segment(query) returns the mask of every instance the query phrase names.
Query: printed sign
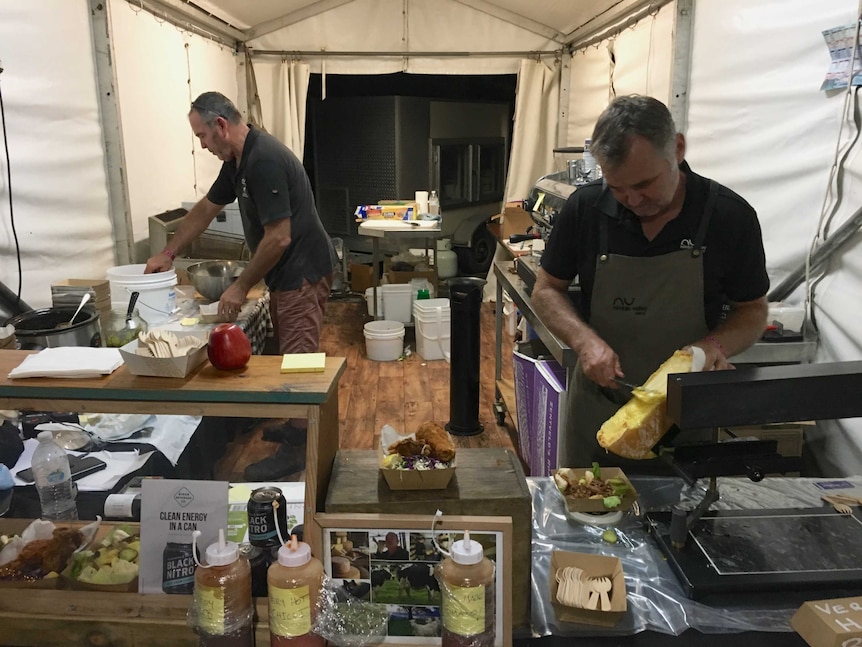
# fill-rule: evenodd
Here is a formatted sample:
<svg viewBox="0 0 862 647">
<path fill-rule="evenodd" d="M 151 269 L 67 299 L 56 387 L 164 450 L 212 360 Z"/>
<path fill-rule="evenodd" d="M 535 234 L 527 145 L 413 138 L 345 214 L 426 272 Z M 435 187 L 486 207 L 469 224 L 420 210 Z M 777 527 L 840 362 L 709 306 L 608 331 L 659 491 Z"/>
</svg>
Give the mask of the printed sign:
<svg viewBox="0 0 862 647">
<path fill-rule="evenodd" d="M 219 529 L 227 529 L 228 513 L 228 482 L 214 481 L 144 479 L 142 483 L 141 542 L 139 593 L 191 594 L 194 586 L 195 561 L 193 551 L 193 531 L 201 531 L 197 541 L 198 558 L 202 561 L 207 546 L 217 541 Z"/>
</svg>

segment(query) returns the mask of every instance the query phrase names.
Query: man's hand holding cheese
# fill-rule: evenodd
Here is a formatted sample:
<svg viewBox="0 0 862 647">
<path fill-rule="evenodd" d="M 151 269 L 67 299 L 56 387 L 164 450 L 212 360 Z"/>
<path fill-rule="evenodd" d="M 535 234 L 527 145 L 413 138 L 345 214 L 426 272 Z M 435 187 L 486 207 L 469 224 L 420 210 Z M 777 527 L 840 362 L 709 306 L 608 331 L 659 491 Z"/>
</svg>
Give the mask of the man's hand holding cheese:
<svg viewBox="0 0 862 647">
<path fill-rule="evenodd" d="M 735 192 L 693 172 L 685 160 L 685 138 L 676 129 L 666 105 L 648 96 L 617 97 L 601 115 L 593 131 L 591 149 L 603 171 L 604 179 L 581 187 L 572 194 L 554 224 L 532 294 L 533 307 L 546 326 L 577 353 L 580 362 L 568 390 L 567 428 L 563 438 L 563 466 L 614 464 L 636 472 L 646 464 L 625 462 L 599 446 L 595 435 L 627 399 L 614 380 L 618 378 L 634 384 L 664 380 L 660 390 L 666 389 L 666 377 L 654 374 L 680 350 L 694 345 L 703 350 L 704 370 L 733 369 L 728 359 L 749 347 L 761 337 L 766 325 L 768 280 L 760 228 L 754 210 Z M 573 308 L 566 289 L 576 277 L 582 290 L 580 310 Z"/>
</svg>

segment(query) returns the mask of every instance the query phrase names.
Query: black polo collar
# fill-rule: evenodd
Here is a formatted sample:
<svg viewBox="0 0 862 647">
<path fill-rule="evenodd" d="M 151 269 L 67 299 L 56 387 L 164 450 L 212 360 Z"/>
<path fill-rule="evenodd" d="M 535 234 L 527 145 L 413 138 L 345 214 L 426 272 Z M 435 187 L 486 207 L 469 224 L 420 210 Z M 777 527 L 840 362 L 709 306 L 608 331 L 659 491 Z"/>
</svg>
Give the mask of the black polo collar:
<svg viewBox="0 0 862 647">
<path fill-rule="evenodd" d="M 249 128 L 244 144 L 240 163 L 237 167 L 237 173 L 243 168 L 256 141 L 260 134 L 260 132 L 251 124 L 247 124 Z"/>
<path fill-rule="evenodd" d="M 623 207 L 614 197 L 612 193 L 602 181 L 603 190 L 595 205 L 598 210 L 604 214 L 620 221 L 627 219 L 632 219 L 636 218 L 633 212 Z M 687 162 L 683 159 L 678 168 L 686 175 L 686 183 L 692 176 L 692 172 Z"/>
</svg>

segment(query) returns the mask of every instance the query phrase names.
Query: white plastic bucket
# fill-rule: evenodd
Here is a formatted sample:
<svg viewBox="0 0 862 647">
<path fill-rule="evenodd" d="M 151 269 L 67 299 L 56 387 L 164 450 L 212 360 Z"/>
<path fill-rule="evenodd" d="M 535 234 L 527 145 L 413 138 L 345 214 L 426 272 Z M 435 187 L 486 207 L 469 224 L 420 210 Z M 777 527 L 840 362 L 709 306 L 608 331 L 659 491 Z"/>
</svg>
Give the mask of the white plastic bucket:
<svg viewBox="0 0 862 647">
<path fill-rule="evenodd" d="M 449 299 L 439 298 L 437 299 L 418 300 L 414 302 L 414 314 L 416 330 L 417 353 L 426 360 L 450 359 L 451 329 L 451 313 Z"/>
<path fill-rule="evenodd" d="M 378 292 L 382 291 L 383 304 L 386 320 L 407 323 L 412 322 L 412 312 L 413 290 L 412 286 L 408 284 L 389 284 L 378 287 Z"/>
<path fill-rule="evenodd" d="M 380 320 L 366 323 L 364 327 L 364 334 L 366 342 L 366 351 L 369 359 L 377 361 L 393 361 L 402 356 L 405 331 L 403 323 L 394 321 Z"/>
<path fill-rule="evenodd" d="M 127 302 L 132 292 L 139 291 L 137 306 L 140 316 L 150 325 L 164 322 L 171 317 L 176 307 L 176 295 L 177 275 L 174 269 L 164 272 L 149 274 L 144 274 L 145 263 L 112 267 L 107 272 L 107 277 L 109 281 L 112 301 Z"/>
<path fill-rule="evenodd" d="M 365 292 L 365 297 L 367 308 L 367 312 L 369 316 L 375 316 L 374 307 L 374 299 L 373 295 L 374 291 L 374 287 L 368 287 Z M 379 317 L 384 318 L 385 314 L 382 290 L 378 286 L 377 295 L 377 304 L 376 315 Z"/>
</svg>

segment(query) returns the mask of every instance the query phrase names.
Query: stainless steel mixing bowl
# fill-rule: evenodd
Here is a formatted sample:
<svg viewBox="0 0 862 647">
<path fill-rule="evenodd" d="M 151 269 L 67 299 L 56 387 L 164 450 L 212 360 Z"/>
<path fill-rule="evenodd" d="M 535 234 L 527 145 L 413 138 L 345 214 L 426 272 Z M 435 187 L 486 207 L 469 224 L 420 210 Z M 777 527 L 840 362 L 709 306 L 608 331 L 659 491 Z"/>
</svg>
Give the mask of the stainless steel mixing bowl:
<svg viewBox="0 0 862 647">
<path fill-rule="evenodd" d="M 224 260 L 209 260 L 190 265 L 186 270 L 196 290 L 205 298 L 211 301 L 218 301 L 223 293 L 235 280 L 240 274 L 247 263 L 242 261 Z"/>
</svg>

